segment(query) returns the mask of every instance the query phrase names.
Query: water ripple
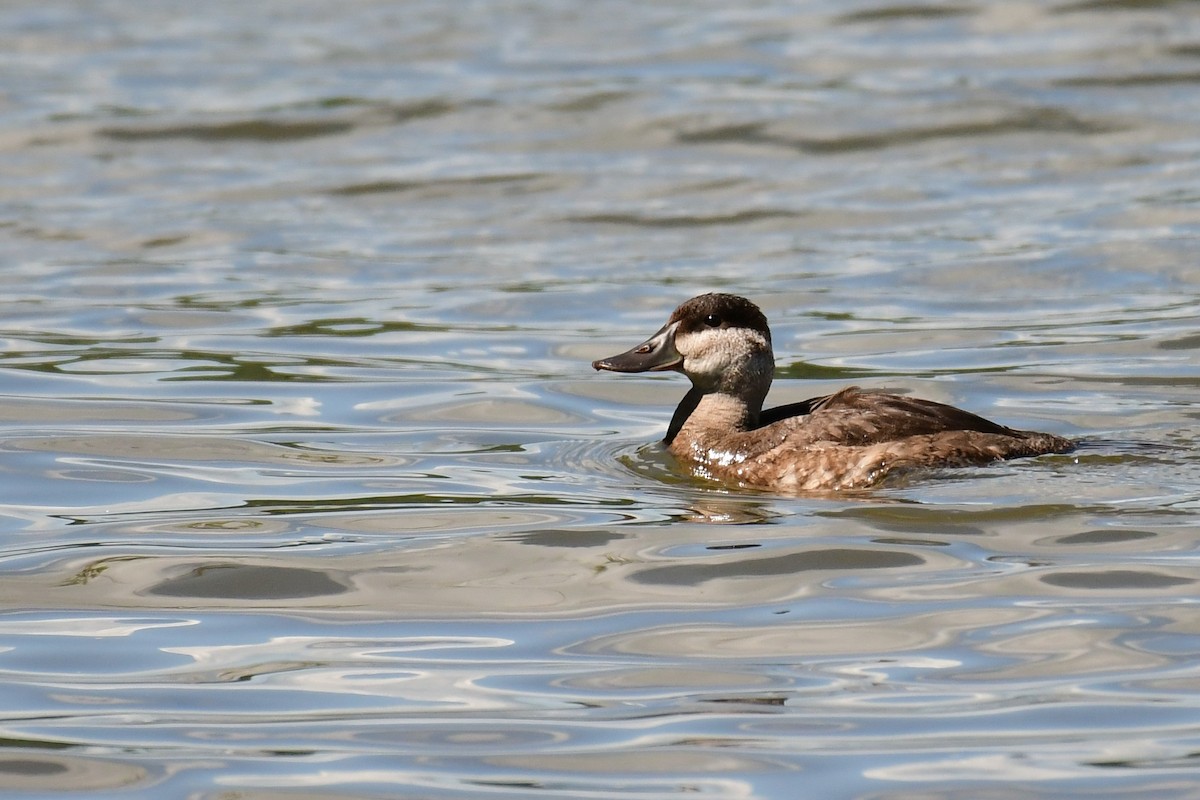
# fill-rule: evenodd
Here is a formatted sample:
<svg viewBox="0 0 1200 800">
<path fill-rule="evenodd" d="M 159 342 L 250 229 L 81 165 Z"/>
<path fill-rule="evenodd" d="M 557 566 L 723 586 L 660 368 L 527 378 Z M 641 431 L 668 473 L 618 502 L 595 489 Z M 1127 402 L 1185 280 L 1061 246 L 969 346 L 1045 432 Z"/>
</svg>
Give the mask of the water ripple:
<svg viewBox="0 0 1200 800">
<path fill-rule="evenodd" d="M 930 797 L 1194 797 L 1198 464 L 1197 369 L 1197 19 L 1189 3 L 1106 0 L 1051 4 L 857 2 L 518 4 L 231 2 L 216 0 L 197 15 L 168 4 L 6 4 L 0 139 L 7 302 L 0 330 L 0 785 L 21 795 L 430 797 L 796 797 Z M 713 289 L 750 295 L 770 316 L 779 369 L 771 403 L 792 403 L 858 382 L 961 405 L 1010 425 L 1066 432 L 1082 441 L 1075 454 L 907 477 L 866 492 L 797 497 L 732 490 L 688 475 L 658 443 L 686 384 L 679 376 L 595 376 L 589 362 L 642 340 L 682 298 Z"/>
</svg>

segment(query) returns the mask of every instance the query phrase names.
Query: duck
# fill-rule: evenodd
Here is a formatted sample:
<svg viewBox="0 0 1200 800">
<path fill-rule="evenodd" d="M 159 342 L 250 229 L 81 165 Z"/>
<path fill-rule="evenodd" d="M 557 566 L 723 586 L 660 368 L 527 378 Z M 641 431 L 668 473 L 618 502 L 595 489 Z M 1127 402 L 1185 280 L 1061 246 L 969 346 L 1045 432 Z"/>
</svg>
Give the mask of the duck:
<svg viewBox="0 0 1200 800">
<path fill-rule="evenodd" d="M 662 444 L 699 478 L 736 486 L 787 492 L 815 492 L 860 489 L 875 486 L 890 475 L 911 471 L 980 465 L 1001 460 L 1070 452 L 1076 447 L 1070 439 L 1051 434 L 1009 428 L 957 407 L 905 395 L 851 386 L 834 393 L 766 410 L 762 408 L 774 377 L 775 361 L 767 318 L 757 305 L 742 296 L 708 292 L 681 303 L 656 333 L 628 351 L 592 362 L 593 369 L 622 373 L 676 371 L 688 377 L 692 385 L 674 412 Z"/>
</svg>

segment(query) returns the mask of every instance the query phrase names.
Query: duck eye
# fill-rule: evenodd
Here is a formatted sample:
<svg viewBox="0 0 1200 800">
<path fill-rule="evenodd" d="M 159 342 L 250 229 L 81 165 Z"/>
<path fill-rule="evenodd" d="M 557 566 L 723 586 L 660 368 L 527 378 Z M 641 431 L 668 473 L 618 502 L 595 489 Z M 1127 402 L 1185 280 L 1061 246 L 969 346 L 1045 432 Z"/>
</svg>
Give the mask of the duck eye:
<svg viewBox="0 0 1200 800">
<path fill-rule="evenodd" d="M 709 314 L 704 319 L 704 324 L 710 327 L 719 327 L 722 323 L 721 318 L 715 314 Z"/>
</svg>

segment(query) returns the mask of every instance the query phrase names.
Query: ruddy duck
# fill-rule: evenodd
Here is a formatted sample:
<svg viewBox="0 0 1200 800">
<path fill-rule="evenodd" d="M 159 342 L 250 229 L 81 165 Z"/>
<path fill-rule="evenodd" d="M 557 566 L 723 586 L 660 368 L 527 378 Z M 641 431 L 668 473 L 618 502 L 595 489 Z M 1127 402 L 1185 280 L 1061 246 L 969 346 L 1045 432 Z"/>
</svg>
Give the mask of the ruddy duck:
<svg viewBox="0 0 1200 800">
<path fill-rule="evenodd" d="M 767 319 L 757 306 L 741 296 L 713 293 L 692 298 L 676 308 L 665 326 L 643 343 L 624 353 L 592 362 L 595 369 L 619 372 L 679 371 L 693 383 L 673 415 L 664 442 L 671 452 L 700 476 L 738 485 L 795 491 L 816 491 L 870 486 L 894 471 L 982 464 L 992 461 L 1074 450 L 1071 440 L 1049 434 L 1010 429 L 958 408 L 936 402 L 850 386 L 834 394 L 764 411 L 762 407 L 773 378 L 774 359 Z"/>
</svg>

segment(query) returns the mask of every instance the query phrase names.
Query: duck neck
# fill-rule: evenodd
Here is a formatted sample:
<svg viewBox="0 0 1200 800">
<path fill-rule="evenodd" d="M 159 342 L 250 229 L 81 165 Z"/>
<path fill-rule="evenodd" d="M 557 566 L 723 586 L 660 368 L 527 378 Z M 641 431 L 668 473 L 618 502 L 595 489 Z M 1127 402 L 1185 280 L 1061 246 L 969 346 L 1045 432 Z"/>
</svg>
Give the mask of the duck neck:
<svg viewBox="0 0 1200 800">
<path fill-rule="evenodd" d="M 701 431 L 719 431 L 725 434 L 749 431 L 758 426 L 763 398 L 746 398 L 720 392 L 705 392 L 693 386 L 677 407 L 663 443 L 670 445 L 685 427 L 696 431 L 688 438 L 696 438 Z"/>
</svg>

